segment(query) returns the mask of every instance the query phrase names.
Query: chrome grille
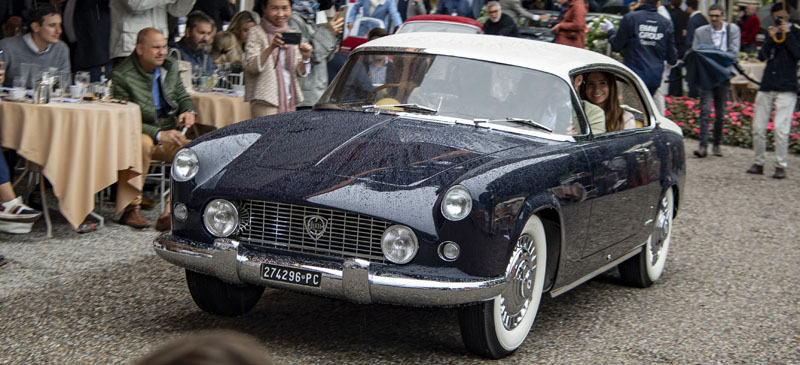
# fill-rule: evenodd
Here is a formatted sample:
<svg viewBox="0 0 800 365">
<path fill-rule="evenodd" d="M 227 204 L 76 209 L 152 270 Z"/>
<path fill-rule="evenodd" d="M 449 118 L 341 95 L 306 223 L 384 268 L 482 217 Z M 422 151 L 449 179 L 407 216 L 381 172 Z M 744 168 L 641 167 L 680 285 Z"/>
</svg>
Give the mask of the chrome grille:
<svg viewBox="0 0 800 365">
<path fill-rule="evenodd" d="M 241 230 L 237 237 L 241 241 L 261 246 L 282 249 L 290 252 L 309 253 L 328 257 L 347 258 L 361 258 L 376 263 L 386 263 L 381 248 L 381 238 L 384 232 L 391 224 L 385 221 L 362 215 L 335 210 L 275 202 L 252 200 L 240 201 L 240 222 Z M 306 230 L 305 223 L 306 218 L 314 215 L 324 218 L 328 222 L 323 234 L 316 239 Z"/>
</svg>

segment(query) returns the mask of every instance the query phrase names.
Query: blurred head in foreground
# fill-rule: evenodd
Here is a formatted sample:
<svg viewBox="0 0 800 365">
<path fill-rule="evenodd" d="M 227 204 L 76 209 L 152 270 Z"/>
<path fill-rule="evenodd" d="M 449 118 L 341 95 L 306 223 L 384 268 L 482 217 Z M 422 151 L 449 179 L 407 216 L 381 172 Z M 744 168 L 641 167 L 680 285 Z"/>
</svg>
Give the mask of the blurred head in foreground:
<svg viewBox="0 0 800 365">
<path fill-rule="evenodd" d="M 238 332 L 220 330 L 188 335 L 169 342 L 157 348 L 151 353 L 135 362 L 134 365 L 250 365 L 273 364 L 273 362 L 263 346 L 252 337 Z"/>
</svg>

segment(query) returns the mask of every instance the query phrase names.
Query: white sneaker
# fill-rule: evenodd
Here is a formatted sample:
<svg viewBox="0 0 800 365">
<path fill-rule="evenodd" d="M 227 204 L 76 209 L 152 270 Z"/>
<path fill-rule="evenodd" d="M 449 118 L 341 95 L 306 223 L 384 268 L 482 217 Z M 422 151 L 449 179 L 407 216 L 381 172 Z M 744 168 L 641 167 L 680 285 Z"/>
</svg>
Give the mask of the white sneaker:
<svg viewBox="0 0 800 365">
<path fill-rule="evenodd" d="M 17 197 L 16 199 L 0 204 L 0 231 L 10 233 L 20 234 L 29 233 L 34 223 L 42 214 L 42 212 L 29 207 L 23 203 L 21 197 Z"/>
</svg>

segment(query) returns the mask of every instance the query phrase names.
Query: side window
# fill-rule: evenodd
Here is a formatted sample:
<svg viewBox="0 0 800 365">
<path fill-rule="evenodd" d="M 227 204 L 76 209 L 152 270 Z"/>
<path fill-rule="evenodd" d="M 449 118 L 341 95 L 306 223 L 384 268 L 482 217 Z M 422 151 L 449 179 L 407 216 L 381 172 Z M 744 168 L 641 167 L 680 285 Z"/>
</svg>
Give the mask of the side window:
<svg viewBox="0 0 800 365">
<path fill-rule="evenodd" d="M 584 104 L 584 108 L 592 133 L 595 135 L 643 127 L 648 124 L 647 111 L 645 107 L 644 100 L 636 88 L 624 76 L 613 71 L 591 71 L 580 74 L 582 82 L 578 84 L 579 96 Z"/>
<path fill-rule="evenodd" d="M 617 89 L 619 93 L 620 105 L 623 111 L 627 112 L 626 117 L 632 116 L 635 124 L 635 128 L 645 127 L 649 125 L 649 119 L 646 114 L 647 110 L 644 105 L 643 100 L 635 88 L 630 85 L 624 78 L 617 78 Z"/>
</svg>

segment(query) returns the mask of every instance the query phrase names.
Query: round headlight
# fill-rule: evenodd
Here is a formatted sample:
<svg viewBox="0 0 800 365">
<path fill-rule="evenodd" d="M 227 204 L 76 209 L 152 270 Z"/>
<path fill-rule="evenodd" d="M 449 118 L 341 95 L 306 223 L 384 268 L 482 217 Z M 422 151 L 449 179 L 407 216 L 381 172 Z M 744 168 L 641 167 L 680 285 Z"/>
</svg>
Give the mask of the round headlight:
<svg viewBox="0 0 800 365">
<path fill-rule="evenodd" d="M 203 217 L 204 225 L 209 232 L 215 236 L 220 237 L 226 237 L 232 234 L 235 230 L 238 224 L 238 212 L 235 206 L 229 201 L 222 199 L 214 199 L 206 206 Z"/>
<path fill-rule="evenodd" d="M 185 204 L 181 203 L 176 203 L 173 209 L 173 216 L 177 219 L 181 221 L 184 221 L 188 216 L 188 210 Z"/>
<path fill-rule="evenodd" d="M 441 204 L 441 212 L 446 219 L 453 221 L 457 221 L 465 218 L 471 212 L 472 206 L 472 199 L 470 193 L 464 186 L 457 185 L 450 188 L 445 194 Z"/>
<path fill-rule="evenodd" d="M 393 225 L 386 229 L 381 239 L 381 247 L 385 257 L 391 262 L 399 264 L 404 264 L 410 262 L 415 256 L 418 250 L 418 242 L 416 236 L 412 230 L 408 227 L 400 225 Z"/>
<path fill-rule="evenodd" d="M 176 155 L 172 163 L 171 176 L 176 181 L 183 182 L 192 179 L 197 173 L 199 169 L 199 161 L 195 152 L 189 149 L 181 149 Z"/>
</svg>

